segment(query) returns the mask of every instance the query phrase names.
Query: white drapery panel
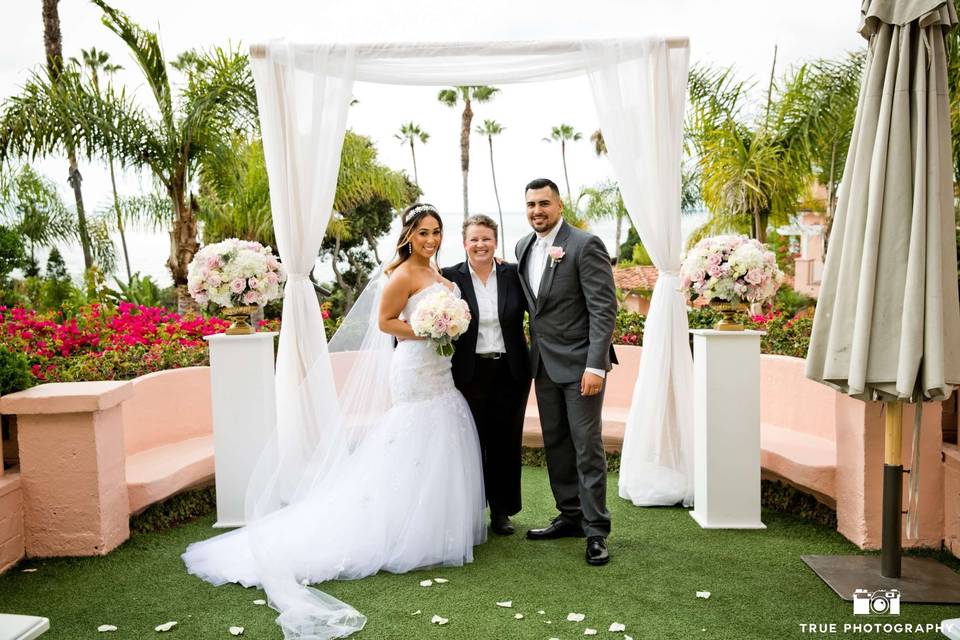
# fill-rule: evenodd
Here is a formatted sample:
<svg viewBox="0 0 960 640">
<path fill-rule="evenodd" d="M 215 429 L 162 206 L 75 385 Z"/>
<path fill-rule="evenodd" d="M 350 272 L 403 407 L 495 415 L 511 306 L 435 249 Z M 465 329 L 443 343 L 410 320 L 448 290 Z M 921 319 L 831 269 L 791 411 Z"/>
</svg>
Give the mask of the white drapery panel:
<svg viewBox="0 0 960 640">
<path fill-rule="evenodd" d="M 256 85 L 266 165 L 268 169 L 272 214 L 279 255 L 289 275 L 283 299 L 283 318 L 276 366 L 277 456 L 273 491 L 257 496 L 259 512 L 269 511 L 290 492 L 302 473 L 303 467 L 324 436 L 324 425 L 332 424 L 337 408 L 336 394 L 320 308 L 308 275 L 313 267 L 332 212 L 348 107 L 351 100 L 355 60 L 350 47 L 314 47 L 307 53 L 285 43 L 273 43 L 268 56 L 252 58 L 252 68 Z"/>
<path fill-rule="evenodd" d="M 644 329 L 643 348 L 638 377 L 625 429 L 619 481 L 619 495 L 640 506 L 693 504 L 693 463 L 692 360 L 689 344 L 685 297 L 680 292 L 679 271 L 683 246 L 680 222 L 682 128 L 689 62 L 689 48 L 671 48 L 664 42 L 646 40 L 597 46 L 589 43 L 583 46 L 596 65 L 588 72 L 609 158 L 631 220 L 659 272 Z"/>
</svg>

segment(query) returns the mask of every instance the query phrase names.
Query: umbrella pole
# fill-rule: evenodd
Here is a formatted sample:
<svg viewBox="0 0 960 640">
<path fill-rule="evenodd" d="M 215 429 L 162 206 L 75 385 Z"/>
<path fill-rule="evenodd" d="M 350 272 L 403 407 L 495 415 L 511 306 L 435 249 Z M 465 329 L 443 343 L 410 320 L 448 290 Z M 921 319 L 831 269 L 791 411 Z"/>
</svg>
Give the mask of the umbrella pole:
<svg viewBox="0 0 960 640">
<path fill-rule="evenodd" d="M 885 402 L 885 457 L 883 485 L 882 532 L 881 555 L 881 576 L 889 578 L 899 578 L 901 574 L 901 533 L 902 499 L 902 479 L 903 471 L 901 451 L 902 441 L 902 400 L 893 402 Z"/>
</svg>

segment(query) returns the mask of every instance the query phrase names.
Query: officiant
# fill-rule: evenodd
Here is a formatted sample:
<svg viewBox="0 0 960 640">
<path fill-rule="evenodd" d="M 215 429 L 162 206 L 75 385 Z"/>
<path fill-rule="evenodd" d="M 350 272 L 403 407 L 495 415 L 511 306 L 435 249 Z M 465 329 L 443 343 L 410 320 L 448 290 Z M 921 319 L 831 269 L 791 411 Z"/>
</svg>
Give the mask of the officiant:
<svg viewBox="0 0 960 640">
<path fill-rule="evenodd" d="M 452 364 L 453 381 L 468 402 L 475 421 L 480 442 L 486 497 L 490 508 L 491 528 L 496 534 L 507 535 L 515 532 L 509 517 L 521 510 L 521 444 L 524 416 L 531 380 L 527 346 L 523 324 L 526 301 L 520 282 L 517 265 L 496 261 L 498 226 L 494 220 L 484 215 L 472 215 L 464 221 L 462 232 L 467 261 L 441 270 L 445 278 L 456 283 L 469 306 L 472 318 L 468 330 L 456 341 Z"/>
</svg>

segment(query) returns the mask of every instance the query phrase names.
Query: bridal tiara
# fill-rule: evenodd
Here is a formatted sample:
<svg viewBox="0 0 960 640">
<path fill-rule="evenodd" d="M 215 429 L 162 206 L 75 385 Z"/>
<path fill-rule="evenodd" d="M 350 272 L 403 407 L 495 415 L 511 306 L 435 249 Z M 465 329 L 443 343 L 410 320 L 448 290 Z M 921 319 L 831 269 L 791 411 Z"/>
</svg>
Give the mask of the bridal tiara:
<svg viewBox="0 0 960 640">
<path fill-rule="evenodd" d="M 417 216 L 422 213 L 428 212 L 433 213 L 439 215 L 438 210 L 433 206 L 429 204 L 422 204 L 407 212 L 407 213 L 403 220 L 404 225 L 408 221 L 413 217 Z"/>
</svg>

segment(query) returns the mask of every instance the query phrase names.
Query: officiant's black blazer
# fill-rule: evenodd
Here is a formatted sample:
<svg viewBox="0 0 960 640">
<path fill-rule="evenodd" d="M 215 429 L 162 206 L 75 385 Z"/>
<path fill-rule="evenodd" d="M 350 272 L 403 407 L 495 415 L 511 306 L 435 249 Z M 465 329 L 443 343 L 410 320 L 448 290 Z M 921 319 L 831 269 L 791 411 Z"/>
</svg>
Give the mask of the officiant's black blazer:
<svg viewBox="0 0 960 640">
<path fill-rule="evenodd" d="M 498 314 L 506 351 L 506 356 L 512 376 L 518 382 L 527 382 L 531 379 L 528 349 L 524 333 L 523 324 L 527 303 L 520 281 L 517 265 L 508 263 L 495 263 L 498 295 Z M 452 361 L 452 371 L 455 383 L 458 387 L 472 380 L 474 373 L 475 353 L 478 336 L 479 313 L 477 299 L 468 263 L 464 262 L 442 269 L 442 276 L 457 284 L 463 298 L 468 304 L 472 318 L 468 330 L 456 340 Z"/>
</svg>

